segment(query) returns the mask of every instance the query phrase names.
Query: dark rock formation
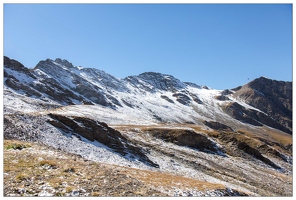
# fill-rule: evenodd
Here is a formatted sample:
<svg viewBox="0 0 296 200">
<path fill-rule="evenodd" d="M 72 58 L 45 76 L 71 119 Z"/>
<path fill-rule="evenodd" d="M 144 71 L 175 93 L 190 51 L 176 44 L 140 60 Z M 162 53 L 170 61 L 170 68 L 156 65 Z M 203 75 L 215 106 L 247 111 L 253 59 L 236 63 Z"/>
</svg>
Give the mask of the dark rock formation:
<svg viewBox="0 0 296 200">
<path fill-rule="evenodd" d="M 176 129 L 159 129 L 155 128 L 157 129 L 151 129 L 145 130 L 154 137 L 164 140 L 164 141 L 174 143 L 181 146 L 185 146 L 189 147 L 203 151 L 210 151 L 214 153 L 219 153 L 217 152 L 222 150 L 212 141 L 208 139 L 205 135 L 198 133 L 192 130 Z"/>
<path fill-rule="evenodd" d="M 5 56 L 4 57 L 4 65 L 5 67 L 19 72 L 25 74 L 30 77 L 34 79 L 36 79 L 36 77 L 32 74 L 28 68 L 24 67 L 24 65 L 17 61 L 9 58 Z"/>
<path fill-rule="evenodd" d="M 177 79 L 172 76 L 154 72 L 146 72 L 136 76 L 136 77 L 147 84 L 148 84 L 153 87 L 153 90 L 157 89 L 160 90 L 175 92 L 186 87 L 186 84 Z"/>
<path fill-rule="evenodd" d="M 228 114 L 236 119 L 245 123 L 247 123 L 251 124 L 255 126 L 262 126 L 262 124 L 254 119 L 248 115 L 246 114 L 247 110 L 247 109 L 243 107 L 239 104 L 235 102 L 233 102 L 223 107 L 223 110 Z"/>
<path fill-rule="evenodd" d="M 227 96 L 223 95 L 222 95 L 215 96 L 216 99 L 221 101 L 225 101 L 230 100 Z"/>
<path fill-rule="evenodd" d="M 233 129 L 230 127 L 221 123 L 212 121 L 204 121 L 203 123 L 207 126 L 215 130 L 224 131 L 228 131 L 233 132 Z"/>
<path fill-rule="evenodd" d="M 202 87 L 194 83 L 190 82 L 184 82 L 186 85 L 197 88 L 201 89 Z"/>
<path fill-rule="evenodd" d="M 231 102 L 223 107 L 223 110 L 228 114 L 238 120 L 242 122 L 251 124 L 255 126 L 261 126 L 264 124 L 273 128 L 275 128 L 291 134 L 292 132 L 287 128 L 279 123 L 269 116 L 261 112 L 256 110 L 248 109 L 239 104 L 235 102 Z"/>
<path fill-rule="evenodd" d="M 54 60 L 56 61 L 55 62 L 65 66 L 68 68 L 74 68 L 73 64 L 66 60 L 64 59 L 58 58 Z"/>
<path fill-rule="evenodd" d="M 62 115 L 50 114 L 48 115 L 53 119 L 47 122 L 59 129 L 68 133 L 72 133 L 83 137 L 91 141 L 97 141 L 105 145 L 119 154 L 126 157 L 129 153 L 129 157 L 132 157 L 150 166 L 159 167 L 156 163 L 152 162 L 145 154 L 143 149 L 131 144 L 131 142 L 118 131 L 109 127 L 107 124 L 90 119 L 82 117 L 67 117 Z"/>
<path fill-rule="evenodd" d="M 280 169 L 280 167 L 262 154 L 268 154 L 281 159 L 285 161 L 285 162 L 289 162 L 282 155 L 278 155 L 281 154 L 277 151 L 275 151 L 271 152 L 271 147 L 267 146 L 264 147 L 264 149 L 261 145 L 259 148 L 256 146 L 257 142 L 256 140 L 242 135 L 236 132 L 232 132 L 230 135 L 229 132 L 220 131 L 220 134 L 218 138 L 222 143 L 226 144 L 226 146 L 232 146 L 235 148 L 231 150 L 227 150 L 227 153 L 233 156 L 243 156 L 238 152 L 241 151 L 245 154 L 249 155 L 255 158 L 276 169 Z"/>
<path fill-rule="evenodd" d="M 26 95 L 31 97 L 32 96 L 40 97 L 42 96 L 39 92 L 32 88 L 24 84 L 23 84 L 13 77 L 9 77 L 11 78 L 7 78 L 7 80 L 5 82 L 6 85 L 11 88 L 17 91 L 23 91 Z"/>
<path fill-rule="evenodd" d="M 199 104 L 203 104 L 203 103 L 200 98 L 196 95 L 192 93 L 189 93 L 189 94 L 193 100 L 194 101 Z"/>
<path fill-rule="evenodd" d="M 226 95 L 233 94 L 233 92 L 227 89 L 225 91 L 224 89 L 221 93 L 221 95 Z"/>
<path fill-rule="evenodd" d="M 164 95 L 161 95 L 161 99 L 162 98 L 169 102 L 169 103 L 173 103 L 175 102 L 168 97 Z"/>
<path fill-rule="evenodd" d="M 122 102 L 127 106 L 131 108 L 135 107 L 130 103 L 125 100 L 126 99 L 121 99 Z"/>
<path fill-rule="evenodd" d="M 189 97 L 186 95 L 182 93 L 177 93 L 173 94 L 173 95 L 179 103 L 183 104 L 184 105 L 189 105 L 191 101 L 190 97 Z"/>
<path fill-rule="evenodd" d="M 237 146 L 239 149 L 250 155 L 251 155 L 265 163 L 271 166 L 276 169 L 280 169 L 280 167 L 278 166 L 269 159 L 265 157 L 256 149 L 248 145 L 247 143 L 243 142 L 239 142 Z"/>
</svg>

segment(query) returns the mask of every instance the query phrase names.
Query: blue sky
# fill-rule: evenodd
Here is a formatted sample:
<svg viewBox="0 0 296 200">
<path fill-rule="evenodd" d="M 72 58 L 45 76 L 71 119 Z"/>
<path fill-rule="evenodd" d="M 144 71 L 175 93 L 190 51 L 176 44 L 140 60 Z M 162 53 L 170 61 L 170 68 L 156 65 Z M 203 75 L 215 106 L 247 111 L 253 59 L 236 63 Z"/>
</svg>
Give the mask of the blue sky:
<svg viewBox="0 0 296 200">
<path fill-rule="evenodd" d="M 29 68 L 35 67 L 40 60 L 60 58 L 66 59 L 75 65 L 90 68 L 98 68 L 119 78 L 124 78 L 130 75 L 137 75 L 144 72 L 153 71 L 172 75 L 181 80 L 211 87 L 217 89 L 229 89 L 245 84 L 251 80 L 263 76 L 277 80 L 292 81 L 292 4 L 287 4 L 4 4 L 4 55 L 19 61 Z"/>
</svg>

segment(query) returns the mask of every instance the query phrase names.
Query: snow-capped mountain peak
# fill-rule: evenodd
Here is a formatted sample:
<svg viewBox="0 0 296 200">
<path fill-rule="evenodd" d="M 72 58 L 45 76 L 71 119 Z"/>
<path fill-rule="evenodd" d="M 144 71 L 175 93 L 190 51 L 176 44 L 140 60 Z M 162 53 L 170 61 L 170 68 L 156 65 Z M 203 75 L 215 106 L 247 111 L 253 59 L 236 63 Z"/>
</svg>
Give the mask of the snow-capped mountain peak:
<svg viewBox="0 0 296 200">
<path fill-rule="evenodd" d="M 264 124 L 287 132 L 291 132 L 291 112 L 287 111 L 291 108 L 291 95 L 284 101 L 282 106 L 274 106 L 274 102 L 269 104 L 275 107 L 272 112 L 265 109 L 260 104 L 251 102 L 247 97 L 253 92 L 260 95 L 260 101 L 272 102 L 266 99 L 270 94 L 262 89 L 265 83 L 269 83 L 270 87 L 269 91 L 273 91 L 280 96 L 287 94 L 286 90 L 290 89 L 290 83 L 284 83 L 261 78 L 250 83 L 257 89 L 246 89 L 248 85 L 232 91 L 229 90 L 225 91 L 216 90 L 203 86 L 199 86 L 193 83 L 183 82 L 176 78 L 170 75 L 153 72 L 147 72 L 134 76 L 129 76 L 123 79 L 119 79 L 101 70 L 96 69 L 76 67 L 73 64 L 66 60 L 58 58 L 54 60 L 49 59 L 39 62 L 34 69 L 30 70 L 15 61 L 5 58 L 5 86 L 12 89 L 16 92 L 22 94 L 27 91 L 27 95 L 33 98 L 49 99 L 58 103 L 65 105 L 79 105 L 84 104 L 101 106 L 115 110 L 123 114 L 123 118 L 132 118 L 152 122 L 158 122 L 199 123 L 203 120 L 214 120 L 222 122 L 233 123 L 241 122 L 254 125 L 260 125 Z M 282 89 L 276 90 L 277 85 Z M 279 122 L 273 119 L 282 119 Z M 26 76 L 31 78 L 22 78 Z"/>
<path fill-rule="evenodd" d="M 58 58 L 56 58 L 54 62 L 62 65 L 70 69 L 74 67 L 73 64 L 68 61 L 64 59 Z"/>
</svg>

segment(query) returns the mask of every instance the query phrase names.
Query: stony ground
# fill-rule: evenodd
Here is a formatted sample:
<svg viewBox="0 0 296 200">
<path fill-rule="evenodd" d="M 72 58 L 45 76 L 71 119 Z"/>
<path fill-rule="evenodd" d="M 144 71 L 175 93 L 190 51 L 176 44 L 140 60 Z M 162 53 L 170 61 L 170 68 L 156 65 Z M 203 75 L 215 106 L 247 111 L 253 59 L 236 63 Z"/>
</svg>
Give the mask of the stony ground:
<svg viewBox="0 0 296 200">
<path fill-rule="evenodd" d="M 4 140 L 4 196 L 217 196 L 240 195 L 246 195 L 227 188 L 222 185 L 209 183 L 170 174 L 149 171 L 100 163 L 86 160 L 76 155 L 66 153 L 60 150 L 56 150 L 50 147 L 35 143 L 24 142 L 16 140 Z"/>
</svg>

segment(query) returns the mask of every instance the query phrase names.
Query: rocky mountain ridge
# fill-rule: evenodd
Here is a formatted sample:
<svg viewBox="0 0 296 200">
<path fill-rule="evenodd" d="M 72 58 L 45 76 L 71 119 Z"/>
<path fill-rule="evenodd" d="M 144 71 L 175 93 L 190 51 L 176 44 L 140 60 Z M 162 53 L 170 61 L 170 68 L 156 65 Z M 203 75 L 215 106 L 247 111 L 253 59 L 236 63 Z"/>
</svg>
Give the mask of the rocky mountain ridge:
<svg viewBox="0 0 296 200">
<path fill-rule="evenodd" d="M 75 66 L 67 60 L 58 59 L 41 61 L 32 69 L 27 68 L 17 61 L 4 56 L 4 140 L 14 139 L 39 143 L 80 156 L 86 160 L 131 168 L 181 176 L 195 180 L 224 185 L 227 190 L 240 191 L 226 194 L 258 196 L 288 196 L 292 194 L 292 135 L 292 83 L 272 80 L 261 77 L 237 88 L 225 90 L 217 90 L 187 82 L 183 82 L 172 76 L 153 72 L 146 72 L 139 75 L 119 79 L 100 70 Z M 165 183 L 159 187 L 153 187 L 155 194 L 174 195 L 171 191 L 161 189 Z M 185 189 L 191 195 L 204 195 L 204 192 L 196 192 L 197 188 L 192 187 Z M 13 190 L 8 189 L 10 195 Z"/>
<path fill-rule="evenodd" d="M 145 113 L 149 112 L 156 120 L 164 122 L 172 121 L 157 115 L 157 104 L 154 110 L 147 106 L 147 95 L 158 99 L 160 102 L 164 100 L 170 104 L 161 106 L 167 106 L 172 104 L 176 104 L 175 109 L 181 109 L 185 106 L 190 107 L 188 110 L 192 111 L 197 107 L 203 107 L 203 102 L 198 91 L 207 90 L 193 83 L 185 83 L 171 76 L 153 72 L 149 72 L 143 73 L 137 76 L 130 76 L 124 79 L 118 79 L 100 70 L 72 66 L 74 65 L 69 62 L 61 59 L 41 61 L 32 69 L 27 69 L 20 63 L 5 57 L 4 60 L 4 85 L 14 90 L 19 93 L 24 93 L 31 97 L 41 99 L 50 99 L 62 105 L 77 105 L 84 104 L 105 106 L 116 110 L 121 107 L 139 108 L 140 106 L 146 108 Z M 217 103 L 225 113 L 237 120 L 254 125 L 266 125 L 290 133 L 292 129 L 292 83 L 272 80 L 266 78 L 260 77 L 241 87 L 237 90 L 227 90 L 223 91 L 211 90 L 217 92 L 215 98 L 222 103 Z M 244 100 L 242 101 L 250 106 L 247 108 L 233 98 Z M 195 123 L 194 117 L 191 117 L 190 122 Z M 199 108 L 195 115 L 200 115 Z M 183 119 L 179 121 L 187 121 Z"/>
</svg>

